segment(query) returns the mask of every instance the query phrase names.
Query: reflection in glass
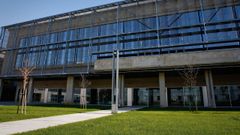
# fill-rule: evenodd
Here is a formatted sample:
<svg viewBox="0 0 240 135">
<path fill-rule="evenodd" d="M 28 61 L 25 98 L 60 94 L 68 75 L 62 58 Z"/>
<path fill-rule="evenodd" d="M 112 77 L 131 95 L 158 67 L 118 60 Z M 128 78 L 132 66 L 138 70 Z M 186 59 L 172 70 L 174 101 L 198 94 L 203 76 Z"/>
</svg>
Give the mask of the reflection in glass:
<svg viewBox="0 0 240 135">
<path fill-rule="evenodd" d="M 219 106 L 240 106 L 240 86 L 236 85 L 230 85 L 228 86 L 216 86 L 214 87 L 215 97 L 216 105 Z"/>
<path fill-rule="evenodd" d="M 134 88 L 133 91 L 133 105 L 137 105 L 152 106 L 159 106 L 160 104 L 160 92 L 158 88 Z"/>
<path fill-rule="evenodd" d="M 203 98 L 202 91 L 201 87 L 194 87 L 191 89 L 186 87 L 182 88 L 181 87 L 179 88 L 169 88 L 168 91 L 168 97 L 169 105 L 172 106 L 194 106 L 196 102 L 198 106 L 202 106 L 203 104 Z"/>
</svg>

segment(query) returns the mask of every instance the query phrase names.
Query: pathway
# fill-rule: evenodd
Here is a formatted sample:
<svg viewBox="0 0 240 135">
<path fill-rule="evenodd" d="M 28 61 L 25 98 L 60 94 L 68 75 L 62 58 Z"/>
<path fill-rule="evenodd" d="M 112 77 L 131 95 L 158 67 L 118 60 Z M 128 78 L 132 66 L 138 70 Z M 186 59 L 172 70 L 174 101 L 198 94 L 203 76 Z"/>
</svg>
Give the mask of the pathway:
<svg viewBox="0 0 240 135">
<path fill-rule="evenodd" d="M 42 118 L 38 118 L 23 120 L 7 122 L 0 123 L 0 135 L 6 135 L 24 132 L 45 128 L 56 126 L 66 124 L 83 121 L 93 119 L 99 118 L 112 115 L 111 112 L 111 110 L 99 110 L 101 111 L 97 111 L 82 113 L 78 113 L 65 115 L 46 117 Z M 122 113 L 134 110 L 140 109 L 143 107 L 128 107 L 124 108 L 120 108 L 118 113 Z"/>
</svg>

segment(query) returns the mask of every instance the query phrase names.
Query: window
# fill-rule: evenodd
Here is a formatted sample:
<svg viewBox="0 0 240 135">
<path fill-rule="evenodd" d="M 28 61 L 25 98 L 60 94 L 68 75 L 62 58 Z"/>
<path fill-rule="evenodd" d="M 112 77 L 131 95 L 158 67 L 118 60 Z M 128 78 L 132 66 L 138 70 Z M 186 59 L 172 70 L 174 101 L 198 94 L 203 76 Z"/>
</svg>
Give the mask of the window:
<svg viewBox="0 0 240 135">
<path fill-rule="evenodd" d="M 37 43 L 38 45 L 42 45 L 46 43 L 45 39 L 46 37 L 46 35 L 40 35 L 39 37 L 38 35 Z"/>
<path fill-rule="evenodd" d="M 45 66 L 46 64 L 47 57 L 48 53 L 46 50 L 49 50 L 47 49 L 44 47 L 43 47 L 40 53 L 40 59 L 39 57 L 40 61 L 39 59 L 40 63 L 39 62 L 40 66 Z"/>
<path fill-rule="evenodd" d="M 240 6 L 236 6 L 236 12 L 239 19 L 240 17 Z"/>
<path fill-rule="evenodd" d="M 22 54 L 18 54 L 17 56 L 16 63 L 15 67 L 18 68 L 22 67 L 23 56 L 25 55 Z"/>
<path fill-rule="evenodd" d="M 39 36 L 35 36 L 30 38 L 31 41 L 30 46 L 34 46 L 37 45 L 38 37 Z"/>
<path fill-rule="evenodd" d="M 50 36 L 50 43 L 56 43 L 57 41 L 57 33 L 51 33 Z"/>
<path fill-rule="evenodd" d="M 169 88 L 168 91 L 168 95 L 169 105 L 172 106 L 185 106 L 194 105 L 196 100 L 197 99 L 197 104 L 201 106 L 203 105 L 203 99 L 201 87 L 195 87 L 190 90 L 191 89 L 184 87 L 186 88 Z M 196 99 L 195 97 L 197 96 L 197 98 Z"/>
<path fill-rule="evenodd" d="M 217 22 L 221 21 L 230 20 L 234 18 L 233 16 L 232 9 L 231 7 L 225 7 L 223 8 L 218 8 L 207 10 L 204 11 L 204 17 L 206 22 Z"/>
<path fill-rule="evenodd" d="M 67 40 L 67 32 L 65 31 L 61 32 L 58 32 L 57 35 L 57 42 L 62 42 Z"/>
<path fill-rule="evenodd" d="M 117 31 L 117 27 L 116 23 L 111 23 L 113 24 L 107 24 L 99 26 L 100 30 L 99 28 L 100 33 L 100 37 L 101 36 L 116 35 Z"/>
<path fill-rule="evenodd" d="M 236 85 L 230 85 L 228 86 L 215 86 L 214 88 L 216 104 L 218 106 L 239 106 L 240 104 L 240 86 Z"/>
<path fill-rule="evenodd" d="M 27 45 L 27 39 L 26 38 L 22 38 L 21 40 L 20 38 L 20 47 L 26 47 Z"/>
<path fill-rule="evenodd" d="M 48 55 L 47 64 L 49 66 L 53 64 L 53 52 L 52 51 L 48 51 Z"/>
<path fill-rule="evenodd" d="M 72 64 L 75 63 L 75 59 L 76 49 L 74 48 L 70 48 L 66 51 L 68 51 L 67 55 L 68 54 L 67 60 L 68 64 Z"/>
<path fill-rule="evenodd" d="M 142 19 L 143 30 L 156 29 L 157 27 L 156 17 L 150 17 L 152 18 L 148 18 Z"/>
</svg>

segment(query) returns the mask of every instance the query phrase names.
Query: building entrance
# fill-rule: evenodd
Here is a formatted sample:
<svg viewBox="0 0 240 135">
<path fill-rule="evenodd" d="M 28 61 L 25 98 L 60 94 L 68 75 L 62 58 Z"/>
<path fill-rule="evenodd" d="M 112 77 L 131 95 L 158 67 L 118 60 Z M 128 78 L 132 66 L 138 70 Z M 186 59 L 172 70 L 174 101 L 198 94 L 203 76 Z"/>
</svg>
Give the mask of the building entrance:
<svg viewBox="0 0 240 135">
<path fill-rule="evenodd" d="M 133 105 L 137 105 L 152 106 L 159 106 L 160 104 L 160 92 L 158 88 L 134 88 L 133 91 Z"/>
</svg>

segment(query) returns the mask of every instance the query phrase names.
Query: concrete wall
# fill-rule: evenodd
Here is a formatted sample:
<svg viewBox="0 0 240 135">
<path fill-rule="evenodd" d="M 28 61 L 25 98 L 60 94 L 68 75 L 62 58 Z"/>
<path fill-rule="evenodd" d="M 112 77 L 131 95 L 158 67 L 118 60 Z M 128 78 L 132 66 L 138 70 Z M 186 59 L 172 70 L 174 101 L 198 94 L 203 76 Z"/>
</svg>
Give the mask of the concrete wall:
<svg viewBox="0 0 240 135">
<path fill-rule="evenodd" d="M 142 72 L 137 72 L 139 73 L 132 73 L 130 76 L 128 73 L 124 74 L 124 87 L 127 88 L 158 88 L 159 86 L 159 76 L 158 72 L 152 73 L 150 74 L 152 75 L 147 75 Z M 233 68 L 234 72 L 230 73 L 227 72 L 233 69 L 222 69 L 218 72 L 215 72 L 215 69 L 211 70 L 213 71 L 213 81 L 214 85 L 240 85 L 240 78 L 239 80 L 240 73 L 240 69 L 238 68 Z M 34 79 L 34 83 L 33 88 L 53 88 L 66 89 L 67 83 L 67 78 L 58 79 L 55 78 L 43 80 Z M 177 71 L 166 71 L 165 74 L 165 82 L 166 87 L 171 88 L 184 86 L 184 82 L 180 75 Z M 87 79 L 92 83 L 89 87 L 94 89 L 101 88 L 107 88 L 111 89 L 111 77 L 104 75 L 100 75 L 103 77 L 97 77 L 93 76 Z M 205 76 L 204 75 L 204 70 L 200 70 L 198 74 L 197 81 L 197 85 L 200 86 L 206 86 Z M 80 86 L 80 79 L 77 77 L 74 78 L 74 83 L 73 87 L 75 88 L 79 88 Z"/>
<path fill-rule="evenodd" d="M 51 79 L 41 80 L 34 80 L 34 84 L 33 87 L 36 88 L 53 88 L 66 89 L 67 79 L 68 78 L 62 80 L 54 79 L 49 80 Z"/>
<path fill-rule="evenodd" d="M 120 58 L 120 70 L 133 70 L 152 69 L 171 68 L 175 68 L 184 66 L 189 65 L 200 66 L 204 66 L 225 65 L 233 65 L 240 64 L 240 51 L 239 47 L 234 49 L 230 49 L 214 50 L 205 51 L 191 52 L 177 53 L 165 54 L 153 56 L 144 56 L 128 57 Z M 112 60 L 110 59 L 100 59 L 95 62 L 94 69 L 96 72 L 105 71 L 111 71 L 112 65 Z"/>
</svg>

